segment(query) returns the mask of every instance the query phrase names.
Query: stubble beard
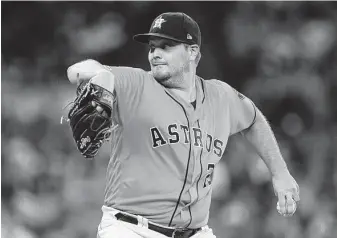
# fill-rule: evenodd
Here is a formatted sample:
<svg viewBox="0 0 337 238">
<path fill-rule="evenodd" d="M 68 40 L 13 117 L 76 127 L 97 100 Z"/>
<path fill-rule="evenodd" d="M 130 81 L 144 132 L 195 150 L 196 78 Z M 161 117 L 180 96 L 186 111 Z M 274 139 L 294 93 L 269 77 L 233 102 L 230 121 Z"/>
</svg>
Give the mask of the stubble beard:
<svg viewBox="0 0 337 238">
<path fill-rule="evenodd" d="M 184 84 L 184 73 L 188 72 L 189 70 L 189 66 L 188 62 L 183 64 L 182 65 L 172 69 L 171 72 L 173 73 L 168 72 L 164 75 L 159 75 L 155 73 L 153 75 L 156 81 L 161 84 L 165 87 L 170 88 L 182 88 Z"/>
</svg>

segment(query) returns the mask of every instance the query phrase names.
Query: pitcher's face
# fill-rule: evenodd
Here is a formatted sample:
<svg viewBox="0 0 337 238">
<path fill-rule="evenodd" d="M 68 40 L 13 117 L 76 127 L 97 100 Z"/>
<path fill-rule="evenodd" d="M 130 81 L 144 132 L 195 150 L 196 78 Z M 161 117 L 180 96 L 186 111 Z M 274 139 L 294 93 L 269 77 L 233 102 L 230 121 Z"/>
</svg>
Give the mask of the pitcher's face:
<svg viewBox="0 0 337 238">
<path fill-rule="evenodd" d="M 183 72 L 189 70 L 189 59 L 190 57 L 186 48 L 183 43 L 176 42 L 171 40 L 154 37 L 149 41 L 149 49 L 148 58 L 153 76 L 157 81 L 165 86 L 171 87 L 175 85 L 170 85 L 178 82 L 169 82 L 172 77 L 176 78 L 175 81 L 180 78 L 179 75 L 181 75 L 181 80 L 183 80 Z"/>
</svg>

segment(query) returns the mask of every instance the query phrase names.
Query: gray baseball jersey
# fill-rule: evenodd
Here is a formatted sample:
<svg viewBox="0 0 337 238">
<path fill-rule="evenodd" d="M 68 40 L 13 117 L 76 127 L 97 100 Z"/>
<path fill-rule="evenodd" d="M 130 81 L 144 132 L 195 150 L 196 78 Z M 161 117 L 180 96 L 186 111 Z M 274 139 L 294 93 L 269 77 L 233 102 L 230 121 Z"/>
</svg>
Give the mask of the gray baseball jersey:
<svg viewBox="0 0 337 238">
<path fill-rule="evenodd" d="M 118 126 L 113 135 L 111 156 L 107 170 L 107 175 L 104 204 L 123 211 L 143 216 L 156 223 L 167 226 L 197 228 L 207 225 L 211 200 L 213 171 L 215 166 L 223 155 L 229 136 L 249 127 L 254 122 L 256 113 L 254 104 L 246 97 L 239 93 L 227 84 L 218 80 L 204 80 L 196 75 L 196 85 L 197 89 L 196 108 L 172 93 L 156 81 L 150 73 L 140 69 L 125 67 L 108 67 L 115 76 L 115 92 L 117 103 L 114 108 L 114 116 Z"/>
</svg>

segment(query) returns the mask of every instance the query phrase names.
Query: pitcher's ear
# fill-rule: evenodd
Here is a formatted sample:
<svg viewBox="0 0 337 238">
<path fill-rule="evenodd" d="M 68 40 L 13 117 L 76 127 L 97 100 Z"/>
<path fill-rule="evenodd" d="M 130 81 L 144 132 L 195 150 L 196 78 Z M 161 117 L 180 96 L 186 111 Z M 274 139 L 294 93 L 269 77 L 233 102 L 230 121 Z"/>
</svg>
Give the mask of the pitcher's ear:
<svg viewBox="0 0 337 238">
<path fill-rule="evenodd" d="M 190 58 L 193 62 L 197 57 L 200 51 L 200 50 L 199 46 L 195 44 L 196 45 L 191 45 L 190 48 L 190 53 L 191 51 Z"/>
</svg>

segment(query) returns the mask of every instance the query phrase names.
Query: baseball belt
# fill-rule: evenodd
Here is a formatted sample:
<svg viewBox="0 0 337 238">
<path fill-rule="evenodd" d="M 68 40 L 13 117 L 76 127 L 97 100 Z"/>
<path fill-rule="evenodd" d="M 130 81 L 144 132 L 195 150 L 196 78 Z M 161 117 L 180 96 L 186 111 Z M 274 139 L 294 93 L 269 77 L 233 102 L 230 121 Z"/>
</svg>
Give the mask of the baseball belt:
<svg viewBox="0 0 337 238">
<path fill-rule="evenodd" d="M 192 236 L 202 229 L 200 228 L 194 229 L 184 228 L 180 228 L 176 229 L 172 228 L 166 228 L 155 225 L 149 222 L 147 227 L 151 230 L 155 231 L 164 235 L 168 237 L 177 238 L 188 238 Z M 126 214 L 120 213 L 116 213 L 115 216 L 118 220 L 126 222 L 133 224 L 138 225 L 138 219 L 134 217 Z"/>
</svg>

